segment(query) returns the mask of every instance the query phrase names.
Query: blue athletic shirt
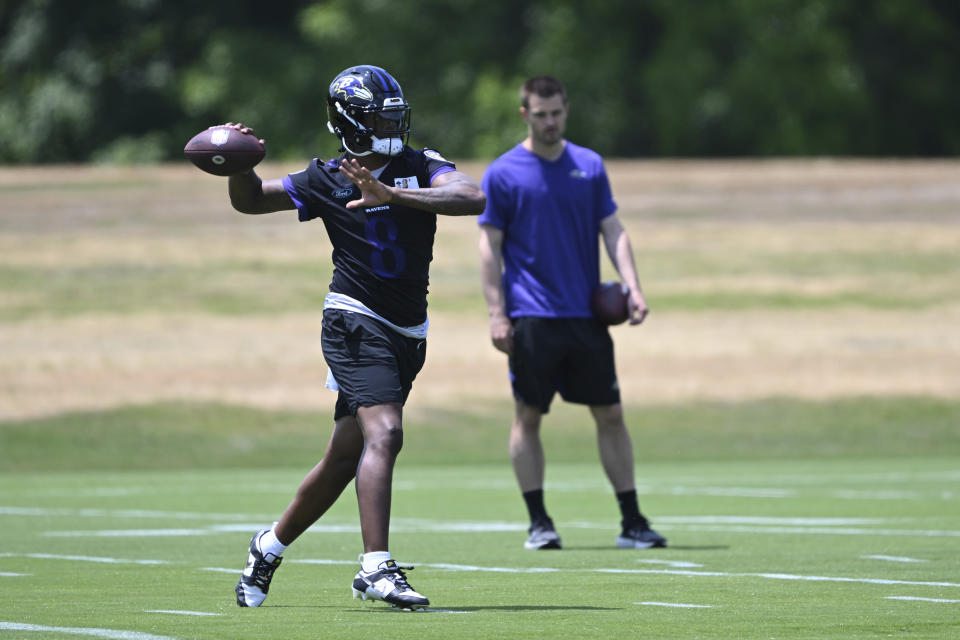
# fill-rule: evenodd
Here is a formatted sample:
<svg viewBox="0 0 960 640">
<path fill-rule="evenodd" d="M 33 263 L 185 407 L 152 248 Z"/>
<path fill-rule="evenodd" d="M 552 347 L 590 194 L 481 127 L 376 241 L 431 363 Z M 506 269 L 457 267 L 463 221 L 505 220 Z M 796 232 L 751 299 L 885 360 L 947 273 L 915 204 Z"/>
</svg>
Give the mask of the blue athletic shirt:
<svg viewBox="0 0 960 640">
<path fill-rule="evenodd" d="M 333 246 L 332 260 L 334 267 L 330 292 L 351 298 L 399 327 L 414 327 L 424 323 L 426 318 L 429 265 L 432 260 L 436 225 L 436 213 L 391 203 L 376 207 L 347 209 L 345 203 L 360 198 L 360 190 L 339 170 L 340 158 L 323 162 L 315 158 L 306 169 L 283 178 L 284 188 L 297 207 L 301 222 L 321 218 Z M 417 151 L 405 146 L 403 151 L 386 165 L 378 180 L 386 184 L 404 188 L 427 188 L 437 176 L 456 169 L 454 163 L 445 160 L 436 150 Z"/>
<path fill-rule="evenodd" d="M 504 232 L 502 251 L 504 263 L 503 283 L 507 316 L 568 317 L 591 317 L 590 295 L 599 282 L 599 237 L 601 221 L 617 211 L 602 159 L 595 151 L 568 142 L 561 157 L 552 162 L 539 157 L 519 144 L 495 160 L 486 170 L 481 184 L 487 198 L 486 209 L 478 219 L 479 225 L 490 225 Z"/>
</svg>

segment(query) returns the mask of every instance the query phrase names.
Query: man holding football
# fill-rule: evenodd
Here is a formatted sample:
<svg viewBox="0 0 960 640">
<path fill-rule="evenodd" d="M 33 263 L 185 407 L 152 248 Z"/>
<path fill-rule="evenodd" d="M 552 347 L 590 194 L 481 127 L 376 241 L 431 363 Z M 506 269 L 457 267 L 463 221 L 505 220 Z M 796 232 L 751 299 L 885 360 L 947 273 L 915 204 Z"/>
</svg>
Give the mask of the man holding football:
<svg viewBox="0 0 960 640">
<path fill-rule="evenodd" d="M 338 391 L 333 431 L 322 459 L 305 477 L 288 507 L 273 527 L 256 533 L 251 541 L 247 565 L 235 589 L 238 606 L 261 606 L 285 549 L 328 510 L 351 481 L 355 481 L 364 551 L 353 585 L 354 597 L 375 598 L 408 610 L 429 605 L 429 600 L 412 588 L 388 547 L 393 466 L 403 443 L 402 409 L 425 358 L 428 322 L 426 294 L 436 226 L 436 215 L 477 215 L 483 210 L 485 198 L 478 184 L 431 148 L 418 151 L 406 146 L 411 110 L 396 79 L 380 67 L 361 65 L 348 68 L 336 76 L 328 89 L 328 129 L 341 141 L 343 156 L 330 161 L 313 160 L 306 169 L 279 179 L 263 180 L 252 170 L 228 178 L 231 203 L 241 213 L 257 214 L 296 209 L 301 221 L 322 219 L 332 244 L 334 271 L 324 306 L 321 341 L 328 368 L 327 387 Z M 244 133 L 253 132 L 240 124 L 232 126 Z"/>
<path fill-rule="evenodd" d="M 486 171 L 481 185 L 487 197 L 486 208 L 479 219 L 482 286 L 488 309 L 491 339 L 497 349 L 507 354 L 515 407 L 509 442 L 512 463 L 531 521 L 526 549 L 560 549 L 562 543 L 544 504 L 545 457 L 539 434 L 543 415 L 547 413 L 556 391 L 568 402 L 588 405 L 596 426 L 601 462 L 615 493 L 622 517 L 618 548 L 666 547 L 666 539 L 651 528 L 639 509 L 634 481 L 634 460 L 631 440 L 624 422 L 609 328 L 591 316 L 590 297 L 599 282 L 599 236 L 629 293 L 630 325 L 641 324 L 649 311 L 637 278 L 631 243 L 618 217 L 601 157 L 591 150 L 563 139 L 569 107 L 564 86 L 552 76 L 532 77 L 522 86 L 520 113 L 527 126 L 527 138 L 494 161 Z"/>
</svg>

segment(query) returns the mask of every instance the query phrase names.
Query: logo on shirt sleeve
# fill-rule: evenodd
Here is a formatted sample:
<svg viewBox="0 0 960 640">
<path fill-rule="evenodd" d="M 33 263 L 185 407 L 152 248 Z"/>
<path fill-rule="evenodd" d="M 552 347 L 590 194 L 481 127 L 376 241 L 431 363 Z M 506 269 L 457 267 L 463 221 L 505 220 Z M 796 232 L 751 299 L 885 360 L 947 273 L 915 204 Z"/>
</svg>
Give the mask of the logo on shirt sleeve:
<svg viewBox="0 0 960 640">
<path fill-rule="evenodd" d="M 394 186 L 398 188 L 409 189 L 416 189 L 420 188 L 417 177 L 416 176 L 407 177 L 397 178 L 394 179 Z"/>
<path fill-rule="evenodd" d="M 427 157 L 431 158 L 435 160 L 442 161 L 446 162 L 446 160 L 438 151 L 431 149 L 425 149 L 423 153 Z"/>
</svg>

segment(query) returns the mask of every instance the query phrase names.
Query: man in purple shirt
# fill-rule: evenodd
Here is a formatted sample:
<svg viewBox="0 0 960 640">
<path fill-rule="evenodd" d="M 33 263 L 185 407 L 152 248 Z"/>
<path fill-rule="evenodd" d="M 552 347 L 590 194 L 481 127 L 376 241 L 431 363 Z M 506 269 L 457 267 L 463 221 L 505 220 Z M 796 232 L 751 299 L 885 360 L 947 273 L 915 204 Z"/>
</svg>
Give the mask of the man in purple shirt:
<svg viewBox="0 0 960 640">
<path fill-rule="evenodd" d="M 525 140 L 495 160 L 486 171 L 481 186 L 487 197 L 486 209 L 479 219 L 482 283 L 489 314 L 493 346 L 507 354 L 516 409 L 510 433 L 510 458 L 531 519 L 527 549 L 561 549 L 561 540 L 545 507 L 543 492 L 545 457 L 539 434 L 541 422 L 557 392 L 568 402 L 587 405 L 594 419 L 602 464 L 616 495 L 622 518 L 616 546 L 628 548 L 666 547 L 666 539 L 652 529 L 639 509 L 634 481 L 634 460 L 630 436 L 625 426 L 615 366 L 613 344 L 607 327 L 592 317 L 589 297 L 599 282 L 599 235 L 629 294 L 630 325 L 640 324 L 649 311 L 638 281 L 630 241 L 618 217 L 601 157 L 593 151 L 563 139 L 568 109 L 565 88 L 556 78 L 542 76 L 529 79 L 522 88 L 520 112 L 529 130 Z"/>
</svg>

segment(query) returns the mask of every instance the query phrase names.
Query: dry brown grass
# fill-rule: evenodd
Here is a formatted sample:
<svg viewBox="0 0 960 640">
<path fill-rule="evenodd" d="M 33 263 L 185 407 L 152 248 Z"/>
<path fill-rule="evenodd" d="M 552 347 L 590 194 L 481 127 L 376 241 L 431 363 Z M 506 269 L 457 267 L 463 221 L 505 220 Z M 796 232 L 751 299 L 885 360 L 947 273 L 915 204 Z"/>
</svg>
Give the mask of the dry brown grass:
<svg viewBox="0 0 960 640">
<path fill-rule="evenodd" d="M 679 252 L 740 260 L 753 256 L 786 255 L 814 262 L 847 252 L 900 255 L 960 254 L 960 162 L 771 161 L 767 162 L 608 162 L 622 217 L 631 233 L 654 313 L 643 326 L 614 328 L 624 399 L 634 403 L 677 402 L 702 398 L 736 400 L 777 395 L 825 398 L 856 394 L 925 394 L 952 398 L 960 394 L 960 302 L 953 296 L 919 308 L 836 308 L 657 311 L 657 295 L 732 292 L 773 294 L 787 290 L 817 294 L 892 287 L 935 296 L 955 291 L 949 278 L 908 271 L 828 273 L 802 278 L 753 266 L 741 274 L 678 267 L 658 272 L 661 259 Z M 266 407 L 331 407 L 333 394 L 322 389 L 325 370 L 319 345 L 319 314 L 279 310 L 274 314 L 230 316 L 194 312 L 46 314 L 0 321 L 0 420 L 171 399 L 212 400 Z M 55 167 L 0 170 L 0 268 L 45 269 L 150 264 L 205 266 L 233 259 L 292 265 L 330 254 L 321 225 L 298 225 L 291 214 L 245 218 L 228 208 L 224 182 L 186 167 L 124 168 Z M 433 311 L 428 363 L 414 389 L 415 406 L 465 406 L 508 398 L 504 358 L 490 346 L 483 312 Z M 474 219 L 441 219 L 434 266 L 433 298 L 467 292 L 479 300 Z M 0 289 L 0 311 L 44 293 Z M 261 173 L 272 177 L 297 167 L 267 166 Z M 467 164 L 461 167 L 479 180 L 483 165 Z M 315 282 L 319 299 L 328 282 Z"/>
</svg>

